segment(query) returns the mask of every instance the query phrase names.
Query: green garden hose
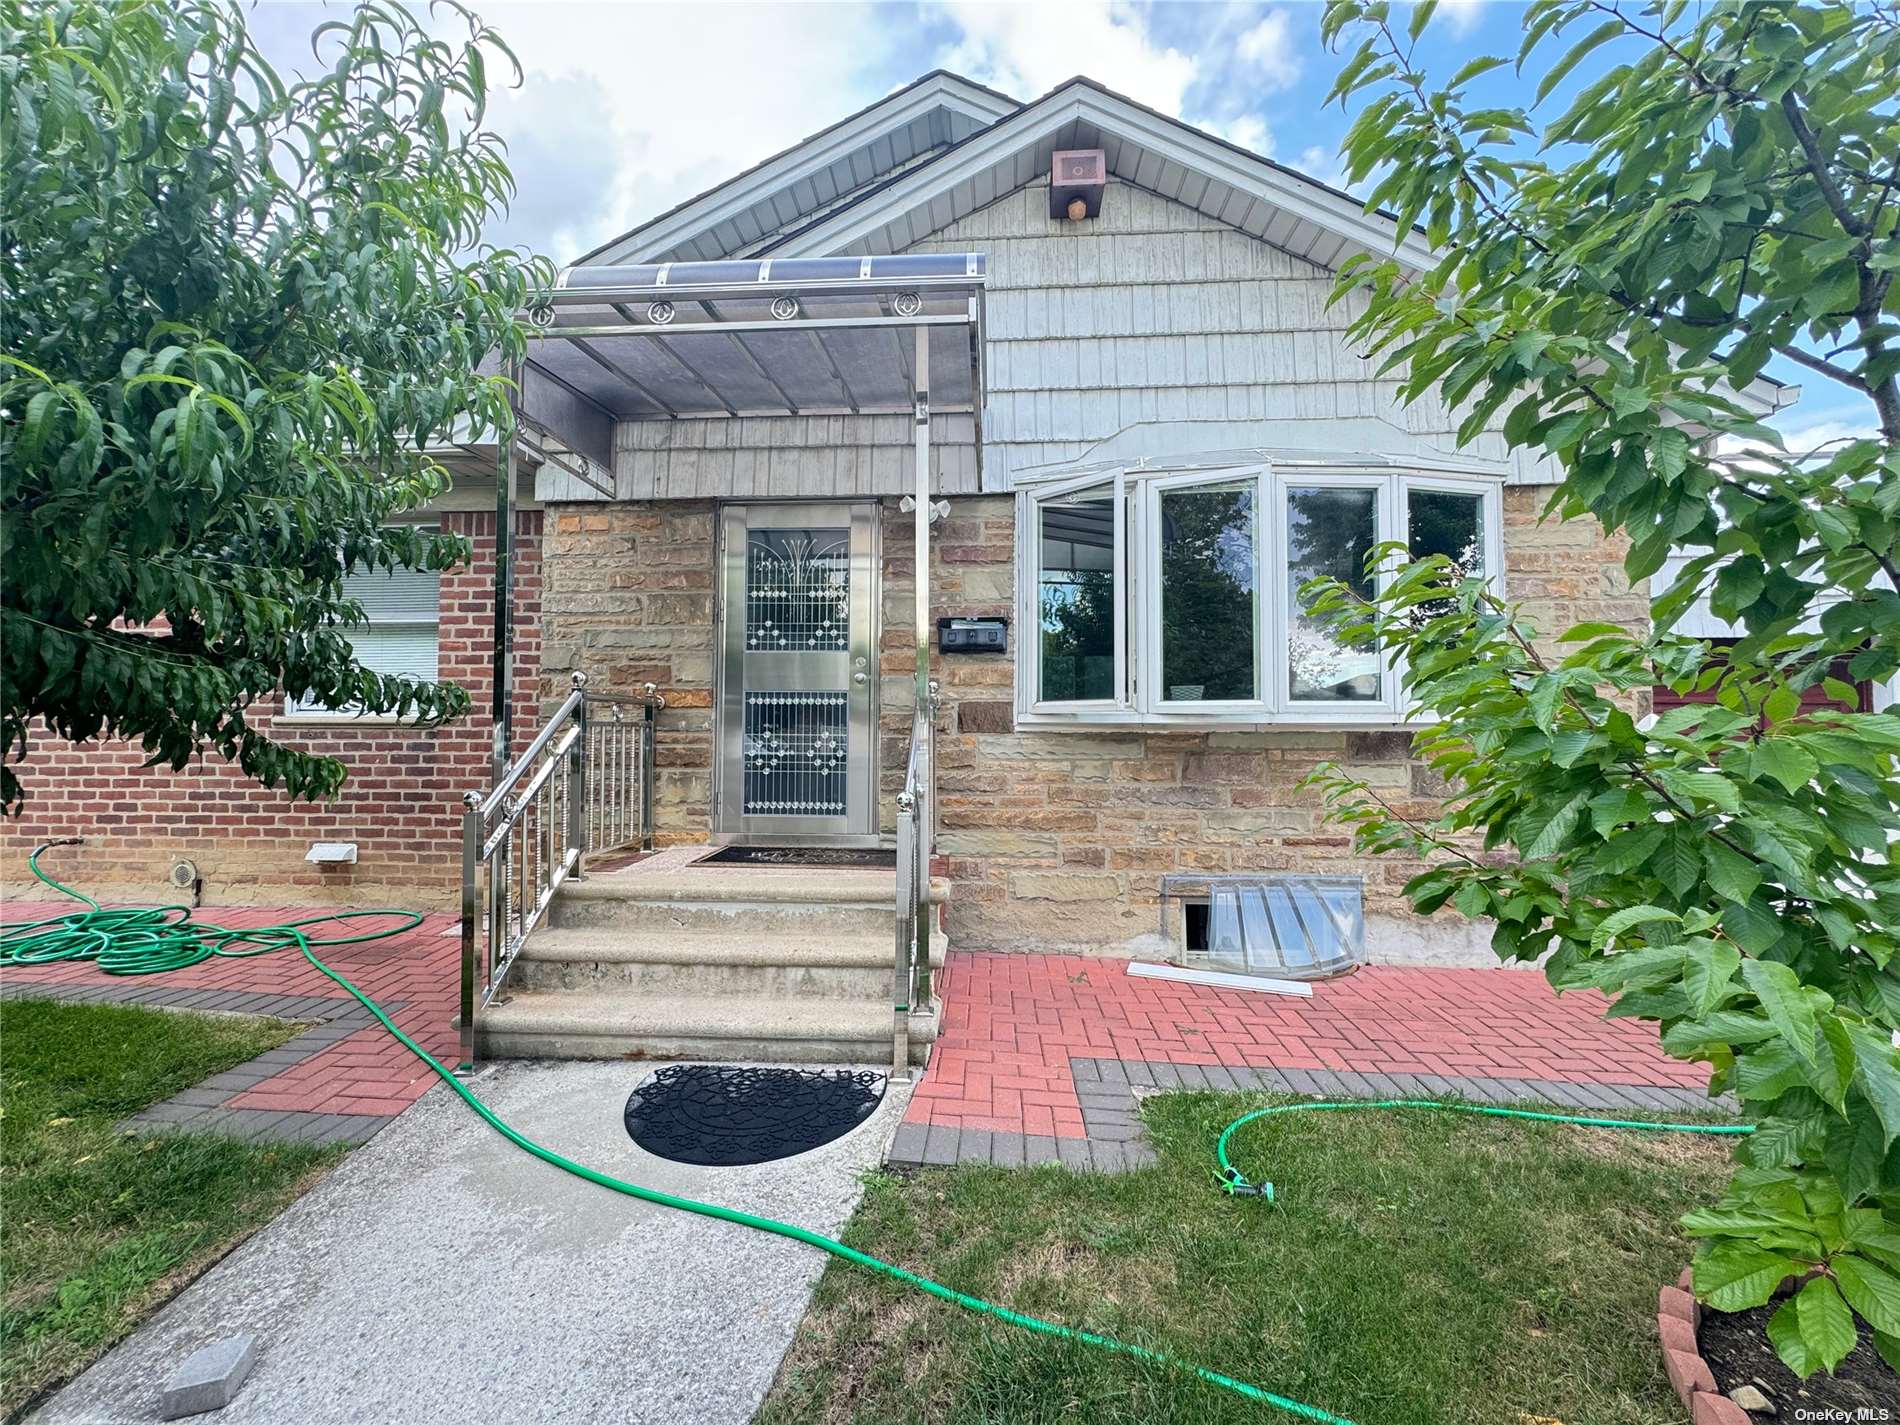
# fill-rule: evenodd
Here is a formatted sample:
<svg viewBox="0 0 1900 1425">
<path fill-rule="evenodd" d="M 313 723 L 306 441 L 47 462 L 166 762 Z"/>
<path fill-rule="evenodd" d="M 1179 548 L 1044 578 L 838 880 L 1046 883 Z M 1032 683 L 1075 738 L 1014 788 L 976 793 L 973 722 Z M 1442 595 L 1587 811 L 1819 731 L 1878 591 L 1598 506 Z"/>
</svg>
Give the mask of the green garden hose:
<svg viewBox="0 0 1900 1425">
<path fill-rule="evenodd" d="M 1303 1101 L 1271 1106 L 1252 1111 L 1230 1122 L 1220 1135 L 1215 1148 L 1219 1169 L 1215 1179 L 1221 1190 L 1231 1195 L 1259 1196 L 1270 1202 L 1276 1198 L 1273 1182 L 1253 1183 L 1231 1164 L 1227 1145 L 1239 1128 L 1264 1117 L 1306 1112 L 1418 1109 L 1611 1129 L 1737 1136 L 1753 1133 L 1753 1125 L 1713 1125 L 1668 1123 L 1561 1114 L 1428 1099 L 1389 1099 L 1381 1100 Z"/>
<path fill-rule="evenodd" d="M 1023 1314 L 951 1288 L 795 1225 L 625 1182 L 581 1165 L 527 1138 L 498 1117 L 448 1069 L 396 1026 L 371 998 L 314 954 L 315 948 L 377 940 L 414 928 L 423 918 L 410 912 L 344 912 L 268 927 L 234 930 L 192 920 L 189 906 L 105 911 L 96 901 L 46 876 L 37 865 L 41 852 L 72 839 L 40 846 L 28 859 L 34 875 L 53 889 L 87 904 L 92 909 L 37 922 L 0 927 L 0 965 L 92 960 L 109 974 L 163 973 L 214 957 L 261 954 L 295 945 L 318 971 L 342 987 L 501 1135 L 536 1158 L 596 1185 L 649 1202 L 797 1240 L 833 1256 L 883 1274 L 953 1304 L 1027 1330 L 1080 1343 L 1164 1367 L 1184 1369 L 1205 1382 L 1319 1425 L 1353 1425 L 1344 1417 L 1152 1349 Z M 402 924 L 349 937 L 318 939 L 306 935 L 303 927 L 332 921 L 394 915 Z"/>
<path fill-rule="evenodd" d="M 341 911 L 268 927 L 233 929 L 193 920 L 190 906 L 111 910 L 44 874 L 38 856 L 55 846 L 74 844 L 77 838 L 43 844 L 28 857 L 31 871 L 44 884 L 92 908 L 42 921 L 0 927 L 0 966 L 88 960 L 116 976 L 160 973 L 193 965 L 214 956 L 247 957 L 295 946 L 316 970 L 342 987 L 496 1131 L 532 1156 L 596 1185 L 649 1202 L 793 1239 L 969 1310 L 1038 1333 L 1080 1343 L 1164 1367 L 1185 1370 L 1207 1383 L 1320 1425 L 1353 1425 L 1342 1416 L 1152 1349 L 1023 1314 L 954 1289 L 792 1224 L 671 1194 L 614 1178 L 575 1162 L 531 1140 L 503 1121 L 448 1069 L 396 1026 L 372 999 L 316 955 L 315 949 L 380 940 L 415 928 L 424 917 L 405 911 Z M 1252 1183 L 1229 1162 L 1228 1146 L 1237 1129 L 1263 1117 L 1302 1112 L 1419 1109 L 1617 1129 L 1729 1135 L 1750 1134 L 1752 1126 L 1675 1124 L 1568 1115 L 1422 1099 L 1293 1102 L 1259 1109 L 1233 1120 L 1216 1144 L 1220 1187 L 1230 1194 L 1275 1198 L 1272 1182 Z M 395 919 L 394 925 L 354 935 L 320 938 L 305 933 L 308 926 L 370 918 Z"/>
</svg>

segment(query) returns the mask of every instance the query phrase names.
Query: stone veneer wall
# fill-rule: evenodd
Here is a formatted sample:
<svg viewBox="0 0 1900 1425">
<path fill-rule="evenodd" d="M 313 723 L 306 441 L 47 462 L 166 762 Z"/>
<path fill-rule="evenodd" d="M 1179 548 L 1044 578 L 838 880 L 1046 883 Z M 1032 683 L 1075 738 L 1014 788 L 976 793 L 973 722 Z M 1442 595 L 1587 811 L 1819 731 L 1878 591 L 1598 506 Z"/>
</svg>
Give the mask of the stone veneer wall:
<svg viewBox="0 0 1900 1425">
<path fill-rule="evenodd" d="M 1490 963 L 1485 932 L 1453 916 L 1413 918 L 1398 893 L 1417 865 L 1394 860 L 1368 864 L 1353 856 L 1347 836 L 1317 824 L 1317 799 L 1297 785 L 1320 761 L 1340 761 L 1420 814 L 1433 811 L 1431 775 L 1412 759 L 1406 733 L 1320 730 L 1183 732 L 1136 728 L 1014 731 L 1013 648 L 1022 634 L 1014 605 L 1014 500 L 1009 496 L 953 497 L 951 515 L 932 530 L 933 616 L 1008 616 L 1012 655 L 932 657 L 945 697 L 938 725 L 941 850 L 955 888 L 949 912 L 952 941 L 967 948 L 1139 948 L 1156 929 L 1158 881 L 1166 872 L 1304 869 L 1365 875 L 1374 953 L 1384 958 Z M 701 840 L 709 829 L 714 631 L 715 517 L 712 501 L 551 507 L 545 597 L 544 694 L 558 696 L 573 668 L 588 670 L 596 688 L 629 692 L 652 680 L 668 694 L 658 744 L 657 824 L 664 845 Z M 1504 493 L 1507 592 L 1547 631 L 1585 619 L 1640 622 L 1647 606 L 1622 576 L 1623 540 L 1606 540 L 1591 523 L 1539 523 L 1540 489 L 1514 486 Z M 892 826 L 912 715 L 914 555 L 911 516 L 882 503 L 881 780 L 883 826 Z"/>
<path fill-rule="evenodd" d="M 650 681 L 667 696 L 656 732 L 655 839 L 662 846 L 704 841 L 709 831 L 713 747 L 715 504 L 707 500 L 613 504 L 565 504 L 548 507 L 542 694 L 551 701 L 565 695 L 573 671 L 587 671 L 592 691 L 635 695 Z"/>
<path fill-rule="evenodd" d="M 1013 650 L 1022 635 L 1014 606 L 1014 502 L 1007 496 L 954 499 L 952 515 L 933 530 L 934 615 L 1009 616 L 1012 655 L 932 658 L 945 698 L 938 726 L 940 843 L 955 888 L 949 912 L 952 942 L 970 948 L 1140 948 L 1157 929 L 1159 881 L 1169 871 L 1304 870 L 1365 875 L 1371 951 L 1380 958 L 1493 964 L 1484 930 L 1450 914 L 1423 920 L 1410 914 L 1399 889 L 1420 867 L 1397 859 L 1368 864 L 1353 854 L 1348 836 L 1318 823 L 1318 799 L 1298 783 L 1323 760 L 1347 765 L 1410 813 L 1433 813 L 1433 776 L 1412 755 L 1404 732 L 1324 730 L 1184 732 L 1135 728 L 1014 731 Z M 1504 497 L 1506 589 L 1540 629 L 1553 632 L 1583 619 L 1640 623 L 1647 604 L 1622 576 L 1623 539 L 1607 540 L 1593 523 L 1539 523 L 1542 490 L 1514 486 Z M 909 518 L 887 504 L 884 523 L 885 603 L 883 715 L 886 802 L 900 777 L 910 715 L 914 641 L 909 627 L 915 553 Z"/>
</svg>

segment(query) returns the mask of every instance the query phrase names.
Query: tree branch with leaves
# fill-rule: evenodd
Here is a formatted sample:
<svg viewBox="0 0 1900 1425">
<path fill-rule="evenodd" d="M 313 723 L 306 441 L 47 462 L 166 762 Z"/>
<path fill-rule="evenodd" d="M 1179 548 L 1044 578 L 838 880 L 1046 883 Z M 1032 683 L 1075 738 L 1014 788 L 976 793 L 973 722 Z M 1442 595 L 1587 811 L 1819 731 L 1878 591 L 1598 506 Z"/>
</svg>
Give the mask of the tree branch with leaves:
<svg viewBox="0 0 1900 1425">
<path fill-rule="evenodd" d="M 287 83 L 257 52 L 239 7 L 213 3 L 0 0 L 0 702 L 0 802 L 17 811 L 24 793 L 13 768 L 36 722 L 68 741 L 138 740 L 153 764 L 178 768 L 207 750 L 302 798 L 331 794 L 344 782 L 343 764 L 272 740 L 253 713 L 280 695 L 435 725 L 467 711 L 463 689 L 362 668 L 349 641 L 366 616 L 342 584 L 351 571 L 447 568 L 467 560 L 467 542 L 402 523 L 447 489 L 448 475 L 431 451 L 509 428 L 504 383 L 477 370 L 485 357 L 525 351 L 516 315 L 551 275 L 546 263 L 480 243 L 514 191 L 499 139 L 483 125 L 492 62 L 514 62 L 499 38 L 468 11 L 437 3 L 445 34 L 428 32 L 400 6 L 368 2 L 314 32 L 318 77 Z"/>
<path fill-rule="evenodd" d="M 1653 1021 L 1669 1054 L 1711 1066 L 1712 1091 L 1735 1093 L 1755 1126 L 1726 1200 L 1690 1215 L 1697 1292 L 1722 1310 L 1765 1304 L 1788 1278 L 1809 1278 L 1768 1326 L 1780 1355 L 1801 1374 L 1837 1366 L 1866 1326 L 1883 1356 L 1900 1368 L 1900 868 L 1900 715 L 1860 709 L 1856 687 L 1900 670 L 1900 335 L 1892 273 L 1900 266 L 1900 26 L 1892 3 L 1613 4 L 1610 0 L 1539 0 L 1525 8 L 1518 71 L 1542 71 L 1529 108 L 1474 103 L 1472 81 L 1512 60 L 1484 56 L 1434 88 L 1418 57 L 1432 3 L 1415 5 L 1402 31 L 1383 2 L 1332 0 L 1323 23 L 1328 42 L 1352 44 L 1331 96 L 1358 107 L 1344 147 L 1349 176 L 1439 254 L 1429 269 L 1374 255 L 1346 263 L 1335 296 L 1361 304 L 1349 330 L 1412 400 L 1433 392 L 1459 412 L 1461 442 L 1493 429 L 1555 472 L 1545 517 L 1591 519 L 1632 541 L 1624 570 L 1632 583 L 1681 564 L 1642 629 L 1600 623 L 1547 631 L 1443 557 L 1408 563 L 1400 547 L 1373 556 L 1398 571 L 1373 595 L 1335 581 L 1313 587 L 1314 609 L 1345 637 L 1375 643 L 1402 673 L 1423 756 L 1450 790 L 1433 821 L 1406 818 L 1345 769 L 1322 767 L 1313 781 L 1362 851 L 1428 861 L 1406 890 L 1415 908 L 1489 918 L 1500 957 L 1542 964 L 1555 986 L 1609 992 L 1613 1014 Z M 1780 355 L 1866 403 L 1869 433 L 1820 452 L 1789 452 L 1759 417 L 1763 369 Z M 1698 602 L 1740 632 L 1723 647 L 1675 630 Z M 1551 119 L 1533 116 L 1588 59 L 1599 72 Z M 1656 685 L 1690 699 L 1651 721 L 1641 716 Z"/>
</svg>

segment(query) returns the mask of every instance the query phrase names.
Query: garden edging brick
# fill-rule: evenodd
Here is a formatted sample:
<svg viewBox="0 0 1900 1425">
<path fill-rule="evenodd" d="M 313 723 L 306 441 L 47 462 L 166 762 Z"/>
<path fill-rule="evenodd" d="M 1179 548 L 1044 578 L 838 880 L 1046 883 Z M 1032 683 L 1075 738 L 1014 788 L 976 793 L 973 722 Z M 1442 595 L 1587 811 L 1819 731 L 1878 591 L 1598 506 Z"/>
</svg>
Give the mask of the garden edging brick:
<svg viewBox="0 0 1900 1425">
<path fill-rule="evenodd" d="M 1657 1323 L 1665 1367 L 1672 1385 L 1689 1414 L 1690 1425 L 1753 1425 L 1749 1413 L 1720 1392 L 1712 1372 L 1696 1344 L 1702 1312 L 1692 1293 L 1692 1272 L 1684 1267 L 1675 1285 L 1662 1288 L 1659 1293 Z"/>
</svg>

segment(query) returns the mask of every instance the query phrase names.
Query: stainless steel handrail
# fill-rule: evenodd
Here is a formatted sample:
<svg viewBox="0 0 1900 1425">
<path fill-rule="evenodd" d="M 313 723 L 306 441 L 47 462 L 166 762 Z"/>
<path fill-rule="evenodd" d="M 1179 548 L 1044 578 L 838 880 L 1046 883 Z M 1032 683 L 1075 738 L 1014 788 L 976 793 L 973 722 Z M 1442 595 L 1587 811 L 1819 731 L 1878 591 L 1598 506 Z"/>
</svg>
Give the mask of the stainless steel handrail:
<svg viewBox="0 0 1900 1425">
<path fill-rule="evenodd" d="M 926 702 L 914 714 L 904 782 L 897 796 L 895 930 L 893 994 L 893 1074 L 909 1072 L 909 1031 L 911 1014 L 928 1006 L 932 999 L 930 866 L 936 840 L 936 802 L 934 750 L 935 718 L 939 703 L 939 685 L 932 680 Z"/>
<path fill-rule="evenodd" d="M 463 1068 L 473 1068 L 478 1052 L 476 1016 L 497 998 L 528 935 L 542 922 L 558 888 L 570 877 L 582 876 L 589 855 L 635 846 L 652 848 L 655 718 L 665 701 L 650 682 L 640 698 L 587 693 L 585 673 L 575 673 L 570 694 L 488 792 L 470 790 L 464 797 L 461 913 L 460 1049 Z"/>
</svg>

